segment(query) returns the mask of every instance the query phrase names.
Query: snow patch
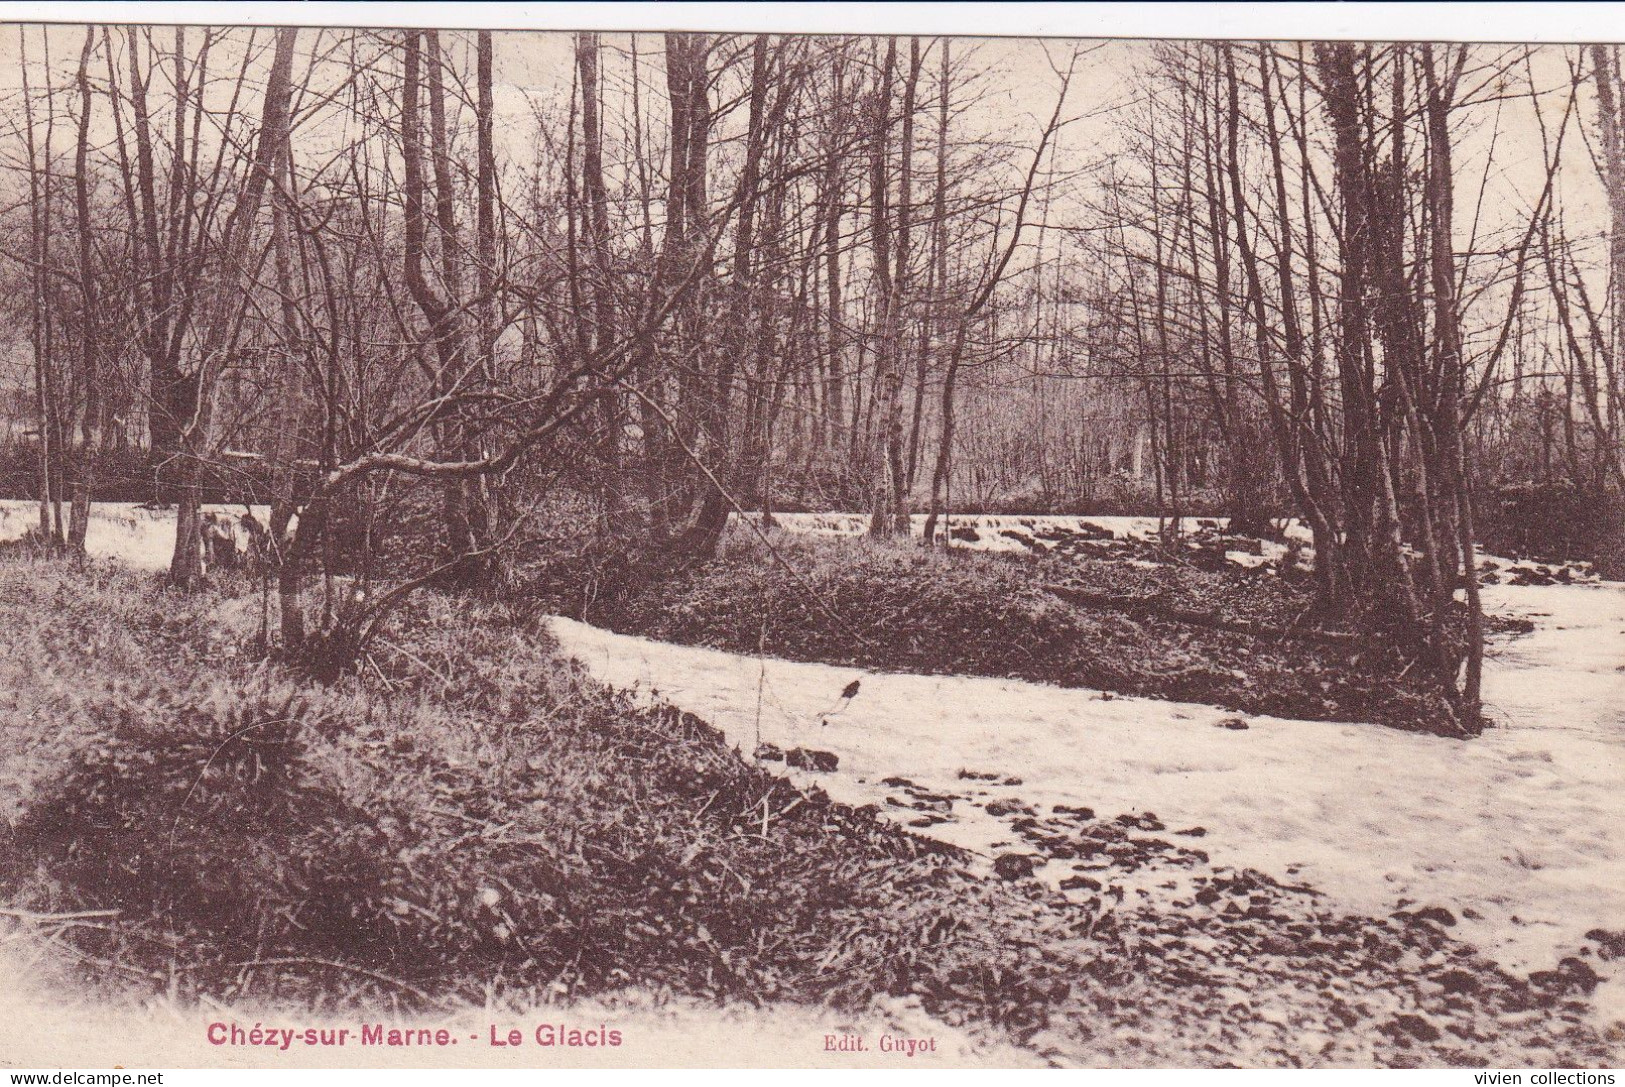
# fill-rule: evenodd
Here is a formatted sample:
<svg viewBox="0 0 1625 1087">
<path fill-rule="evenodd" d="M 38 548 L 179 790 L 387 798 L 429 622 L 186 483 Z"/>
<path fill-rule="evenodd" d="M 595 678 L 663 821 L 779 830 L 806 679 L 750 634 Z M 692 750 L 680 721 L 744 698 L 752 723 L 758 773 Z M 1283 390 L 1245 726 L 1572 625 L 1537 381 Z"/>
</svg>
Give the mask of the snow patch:
<svg viewBox="0 0 1625 1087">
<path fill-rule="evenodd" d="M 86 551 L 90 557 L 110 559 L 143 571 L 167 570 L 174 552 L 176 511 L 172 508 L 153 509 L 136 503 L 97 502 L 92 504 L 86 535 Z M 19 539 L 38 524 L 38 503 L 20 500 L 0 500 L 0 541 Z M 265 505 L 204 504 L 202 511 L 229 515 L 235 520 L 247 508 L 262 525 L 269 525 L 270 507 Z M 246 550 L 247 542 L 239 533 L 238 546 L 240 551 Z"/>
</svg>

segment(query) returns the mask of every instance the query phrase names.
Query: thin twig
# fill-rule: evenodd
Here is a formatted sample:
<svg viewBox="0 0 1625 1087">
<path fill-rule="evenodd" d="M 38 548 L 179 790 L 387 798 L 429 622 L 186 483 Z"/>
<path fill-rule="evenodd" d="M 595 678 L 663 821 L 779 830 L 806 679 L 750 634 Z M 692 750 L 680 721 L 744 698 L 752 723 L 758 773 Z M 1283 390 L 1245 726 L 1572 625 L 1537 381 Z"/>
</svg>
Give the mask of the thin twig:
<svg viewBox="0 0 1625 1087">
<path fill-rule="evenodd" d="M 18 918 L 36 923 L 52 923 L 102 917 L 118 917 L 122 911 L 116 909 L 100 910 L 92 910 L 52 914 L 38 913 L 33 911 L 9 908 L 0 908 L 0 915 Z"/>
<path fill-rule="evenodd" d="M 357 974 L 397 987 L 428 1004 L 434 1005 L 442 1003 L 408 982 L 366 968 L 331 960 L 302 957 L 281 957 L 256 959 L 234 964 L 238 968 L 248 969 L 271 966 L 296 965 L 309 965 L 320 966 Z"/>
</svg>

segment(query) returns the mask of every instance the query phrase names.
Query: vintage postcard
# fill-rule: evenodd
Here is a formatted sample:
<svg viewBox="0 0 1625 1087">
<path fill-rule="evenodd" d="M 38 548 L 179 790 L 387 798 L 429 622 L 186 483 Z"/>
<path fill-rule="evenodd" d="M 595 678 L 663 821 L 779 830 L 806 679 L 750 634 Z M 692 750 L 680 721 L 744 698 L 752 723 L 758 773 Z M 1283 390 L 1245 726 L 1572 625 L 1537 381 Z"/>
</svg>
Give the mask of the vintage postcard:
<svg viewBox="0 0 1625 1087">
<path fill-rule="evenodd" d="M 409 26 L 335 24 L 320 4 L 263 16 L 223 6 L 87 21 L 73 10 L 0 24 L 0 1066 L 13 1069 L 709 1067 L 1496 1068 L 1605 1085 L 1625 1053 L 1625 58 L 1616 44 L 1477 42 L 1470 5 L 1450 33 L 1139 36 L 1012 33 L 987 6 L 980 36 L 899 12 L 811 29 L 685 17 L 544 29 L 412 9 Z"/>
</svg>

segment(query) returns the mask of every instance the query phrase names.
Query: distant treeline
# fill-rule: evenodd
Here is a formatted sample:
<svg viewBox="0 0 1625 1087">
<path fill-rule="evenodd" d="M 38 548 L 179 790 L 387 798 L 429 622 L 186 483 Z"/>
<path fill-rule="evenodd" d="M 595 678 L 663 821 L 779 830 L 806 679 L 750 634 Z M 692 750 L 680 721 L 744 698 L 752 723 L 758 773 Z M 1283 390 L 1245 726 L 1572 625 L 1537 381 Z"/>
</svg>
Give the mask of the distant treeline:
<svg viewBox="0 0 1625 1087">
<path fill-rule="evenodd" d="M 1625 504 L 1614 492 L 1601 493 L 1567 480 L 1557 479 L 1480 487 L 1479 543 L 1489 552 L 1552 561 L 1574 559 L 1593 562 L 1605 576 L 1625 577 Z M 1026 497 L 955 504 L 957 514 L 1141 516 L 1172 515 L 1148 486 L 1140 490 L 1119 488 L 1110 494 L 1063 496 L 1041 501 Z M 99 501 L 146 503 L 173 500 L 161 492 L 147 451 L 136 446 L 100 452 L 95 464 Z M 274 492 L 273 468 L 263 462 L 246 460 L 205 465 L 200 475 L 205 503 L 269 505 Z M 30 442 L 0 443 L 0 500 L 32 500 L 38 497 L 36 452 Z M 1183 495 L 1178 513 L 1184 516 L 1225 516 L 1225 496 L 1216 491 Z M 773 500 L 777 512 L 829 512 L 829 506 L 805 495 L 779 494 Z M 1276 516 L 1292 516 L 1291 510 L 1281 509 Z"/>
<path fill-rule="evenodd" d="M 173 501 L 172 496 L 160 495 L 152 458 L 147 450 L 133 446 L 98 451 L 90 456 L 97 482 L 95 501 L 148 503 L 158 501 Z M 205 465 L 199 475 L 204 502 L 268 504 L 272 494 L 272 469 L 263 463 L 249 460 L 238 463 L 226 462 Z M 32 442 L 15 441 L 0 444 L 0 498 L 11 500 L 36 500 L 40 493 L 37 449 Z M 53 479 L 52 493 L 66 500 L 68 491 L 62 481 Z"/>
</svg>

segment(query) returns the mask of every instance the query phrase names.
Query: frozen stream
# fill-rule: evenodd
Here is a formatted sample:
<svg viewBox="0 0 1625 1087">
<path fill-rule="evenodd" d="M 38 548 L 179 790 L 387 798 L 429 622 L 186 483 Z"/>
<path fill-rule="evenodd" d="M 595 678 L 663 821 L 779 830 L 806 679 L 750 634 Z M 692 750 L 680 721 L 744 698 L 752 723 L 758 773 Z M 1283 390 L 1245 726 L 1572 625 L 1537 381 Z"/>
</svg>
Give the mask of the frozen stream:
<svg viewBox="0 0 1625 1087">
<path fill-rule="evenodd" d="M 1214 727 L 1230 714 L 1215 708 L 988 678 L 884 674 L 662 644 L 556 618 L 552 626 L 561 643 L 606 682 L 658 694 L 712 722 L 749 754 L 760 741 L 834 751 L 841 761 L 835 774 L 790 773 L 844 801 L 887 806 L 908 823 L 921 813 L 888 805 L 888 798 L 908 799 L 882 779 L 900 775 L 926 789 L 959 795 L 948 821 L 920 830 L 988 854 L 1026 849 L 981 803 L 1016 797 L 1046 812 L 1055 803 L 1089 806 L 1106 818 L 1122 812 L 1155 812 L 1171 831 L 1201 825 L 1208 833 L 1196 842 L 1219 865 L 1256 868 L 1283 880 L 1302 879 L 1348 909 L 1384 914 L 1404 904 L 1445 906 L 1462 920 L 1457 932 L 1512 969 L 1542 969 L 1579 947 L 1591 927 L 1625 927 L 1625 582 L 1584 585 L 1486 586 L 1486 609 L 1533 620 L 1533 634 L 1491 640 L 1484 694 L 1498 726 L 1470 743 L 1410 734 L 1375 726 L 1249 717 L 1245 732 Z M 98 502 L 91 521 L 90 551 L 149 571 L 166 567 L 173 540 L 173 512 Z M 1124 533 L 1154 532 L 1155 519 L 1104 518 L 977 518 L 981 528 L 1087 521 Z M 862 526 L 844 515 L 785 515 L 786 529 L 848 535 Z M 0 502 L 0 538 L 20 536 L 37 514 L 28 502 Z M 960 780 L 960 770 L 1022 779 L 1019 786 Z M 847 708 L 820 723 L 853 678 L 862 688 Z M 1003 547 L 1005 538 L 984 530 L 981 547 Z M 1058 881 L 1065 867 L 1051 864 L 1039 873 Z"/>
<path fill-rule="evenodd" d="M 1375 726 L 1249 717 L 1246 731 L 1215 727 L 1232 714 L 1215 708 L 988 678 L 886 674 L 669 645 L 555 618 L 552 629 L 564 647 L 604 681 L 668 699 L 712 722 L 749 755 L 759 741 L 829 750 L 841 758 L 837 773 L 791 772 L 845 802 L 882 804 L 899 793 L 881 779 L 899 775 L 927 788 L 986 800 L 1015 796 L 1045 812 L 1055 803 L 1088 806 L 1103 816 L 1151 810 L 1172 830 L 1199 825 L 1208 831 L 1199 843 L 1217 865 L 1255 868 L 1283 880 L 1303 880 L 1346 909 L 1383 915 L 1405 905 L 1443 905 L 1462 920 L 1456 932 L 1512 970 L 1543 969 L 1580 946 L 1588 929 L 1625 925 L 1625 583 L 1485 588 L 1488 609 L 1533 618 L 1534 634 L 1493 640 L 1486 667 L 1485 696 L 1499 727 L 1468 743 Z M 923 831 L 992 856 L 996 846 L 1022 852 L 1003 823 L 972 803 L 956 803 L 951 820 Z M 1020 778 L 1019 786 L 961 780 L 960 770 Z M 853 678 L 862 686 L 847 708 L 820 723 Z M 904 820 L 918 812 L 891 806 Z"/>
</svg>

